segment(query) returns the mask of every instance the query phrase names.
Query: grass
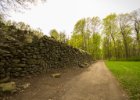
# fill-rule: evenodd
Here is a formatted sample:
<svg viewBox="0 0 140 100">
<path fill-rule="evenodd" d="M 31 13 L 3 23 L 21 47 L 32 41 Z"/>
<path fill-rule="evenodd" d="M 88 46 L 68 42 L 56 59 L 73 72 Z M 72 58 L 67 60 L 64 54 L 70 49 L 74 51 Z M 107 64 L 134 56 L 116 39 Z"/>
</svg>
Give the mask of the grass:
<svg viewBox="0 0 140 100">
<path fill-rule="evenodd" d="M 126 61 L 107 61 L 105 62 L 110 71 L 114 74 L 114 77 L 115 75 L 123 87 L 127 92 L 130 97 L 131 100 L 140 100 L 140 62 L 134 62 L 130 61 L 132 62 Z"/>
<path fill-rule="evenodd" d="M 112 58 L 109 60 L 113 61 L 140 61 L 140 57 L 133 57 L 129 58 L 118 58 L 120 59 Z"/>
</svg>

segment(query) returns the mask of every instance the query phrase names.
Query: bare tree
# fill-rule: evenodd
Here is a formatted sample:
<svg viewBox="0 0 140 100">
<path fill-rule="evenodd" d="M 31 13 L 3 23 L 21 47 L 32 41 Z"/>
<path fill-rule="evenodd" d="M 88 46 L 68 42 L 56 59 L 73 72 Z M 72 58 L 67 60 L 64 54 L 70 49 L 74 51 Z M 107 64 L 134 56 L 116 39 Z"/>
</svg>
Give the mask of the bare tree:
<svg viewBox="0 0 140 100">
<path fill-rule="evenodd" d="M 34 4 L 40 1 L 44 2 L 47 0 L 0 0 L 0 14 L 3 15 L 1 14 L 6 14 L 7 11 L 12 10 L 19 10 L 21 8 L 28 8 L 29 6 L 29 4 Z"/>
</svg>

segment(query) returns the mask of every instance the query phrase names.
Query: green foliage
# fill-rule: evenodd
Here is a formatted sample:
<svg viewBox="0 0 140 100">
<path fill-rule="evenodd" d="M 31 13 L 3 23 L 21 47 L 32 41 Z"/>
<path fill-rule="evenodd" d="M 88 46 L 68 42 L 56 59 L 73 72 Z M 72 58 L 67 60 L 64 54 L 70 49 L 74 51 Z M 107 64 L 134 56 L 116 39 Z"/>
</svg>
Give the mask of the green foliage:
<svg viewBox="0 0 140 100">
<path fill-rule="evenodd" d="M 98 17 L 94 17 L 92 18 L 82 19 L 80 20 L 75 24 L 73 33 L 71 39 L 69 40 L 69 44 L 73 46 L 74 47 L 84 50 L 88 52 L 92 55 L 94 59 L 100 59 L 101 57 L 101 37 L 99 33 L 98 34 L 100 23 L 100 21 Z"/>
<path fill-rule="evenodd" d="M 117 61 L 106 61 L 106 64 L 111 71 L 117 78 L 120 82 L 121 84 L 126 90 L 129 94 L 131 100 L 139 100 L 140 96 L 140 78 L 139 80 L 140 74 L 140 62 L 133 62 L 123 61 L 125 62 Z"/>
<path fill-rule="evenodd" d="M 52 38 L 58 41 L 65 43 L 67 42 L 65 32 L 59 32 L 55 29 L 52 29 L 50 32 L 50 34 L 51 38 Z"/>
<path fill-rule="evenodd" d="M 121 14 L 117 15 L 115 14 L 111 14 L 104 18 L 103 21 L 103 26 L 104 24 L 103 33 L 104 37 L 103 46 L 103 55 L 105 59 L 116 59 L 116 60 L 121 59 L 136 58 L 134 57 L 140 56 L 139 46 L 137 45 L 138 43 L 135 38 L 134 27 L 132 23 L 133 23 L 132 16 L 129 14 Z"/>
<path fill-rule="evenodd" d="M 81 34 L 74 34 L 69 41 L 70 42 L 68 43 L 74 47 L 81 49 L 82 49 L 82 43 L 83 39 Z"/>
<path fill-rule="evenodd" d="M 140 21 L 139 16 L 140 18 L 140 13 L 138 13 L 140 10 L 138 10 L 136 14 L 136 10 L 132 15 L 131 13 L 121 14 L 116 15 L 118 14 L 113 13 L 109 15 L 104 18 L 102 24 L 99 18 L 100 17 L 95 17 L 89 18 L 91 17 L 81 19 L 75 24 L 72 36 L 68 43 L 73 46 L 80 49 L 84 50 L 88 52 L 92 55 L 94 59 L 102 59 L 102 57 L 105 59 L 113 59 L 117 60 L 122 59 L 126 59 L 139 58 L 140 56 L 140 45 L 139 38 L 140 26 Z M 101 33 L 102 30 L 102 35 Z"/>
<path fill-rule="evenodd" d="M 57 30 L 53 29 L 50 31 L 50 36 L 55 39 L 58 40 L 59 40 L 59 32 L 58 34 Z"/>
<path fill-rule="evenodd" d="M 3 40 L 6 41 L 8 36 L 8 39 L 21 42 L 22 43 L 30 43 L 36 41 L 36 40 L 41 38 L 43 35 L 43 33 L 39 30 L 35 30 L 33 29 L 28 25 L 22 22 L 16 23 L 17 22 L 13 22 L 9 20 L 10 21 L 4 21 L 3 18 L 0 24 L 0 32 L 1 32 L 0 36 L 4 38 L 1 38 L 0 41 L 3 42 Z"/>
<path fill-rule="evenodd" d="M 75 24 L 74 29 L 74 33 L 79 34 L 77 33 L 82 34 L 83 33 L 85 25 L 85 19 L 82 19 L 80 20 Z"/>
<path fill-rule="evenodd" d="M 100 48 L 101 42 L 101 37 L 99 33 L 94 33 L 91 37 L 89 41 L 89 47 L 87 48 L 89 48 L 88 52 L 91 53 L 95 60 L 96 59 L 100 59 L 101 57 L 101 46 Z"/>
<path fill-rule="evenodd" d="M 65 32 L 60 32 L 59 37 L 59 41 L 60 41 L 64 43 L 66 42 L 66 37 Z"/>
</svg>

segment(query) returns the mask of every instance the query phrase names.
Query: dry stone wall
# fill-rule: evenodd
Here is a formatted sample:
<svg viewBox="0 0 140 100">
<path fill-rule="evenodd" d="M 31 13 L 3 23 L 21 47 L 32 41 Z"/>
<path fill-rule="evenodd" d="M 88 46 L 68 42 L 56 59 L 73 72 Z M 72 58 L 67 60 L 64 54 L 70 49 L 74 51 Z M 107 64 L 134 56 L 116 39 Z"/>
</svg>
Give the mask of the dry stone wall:
<svg viewBox="0 0 140 100">
<path fill-rule="evenodd" d="M 0 79 L 4 78 L 8 76 L 13 77 L 18 77 L 22 76 L 22 77 L 27 75 L 34 74 L 45 73 L 50 69 L 54 68 L 73 67 L 81 65 L 79 64 L 84 64 L 89 63 L 92 61 L 92 57 L 88 54 L 86 52 L 80 51 L 77 49 L 60 42 L 58 42 L 46 36 L 43 37 L 35 42 L 27 44 L 24 44 L 24 45 L 16 41 L 14 41 L 8 40 L 2 43 L 0 43 Z"/>
</svg>

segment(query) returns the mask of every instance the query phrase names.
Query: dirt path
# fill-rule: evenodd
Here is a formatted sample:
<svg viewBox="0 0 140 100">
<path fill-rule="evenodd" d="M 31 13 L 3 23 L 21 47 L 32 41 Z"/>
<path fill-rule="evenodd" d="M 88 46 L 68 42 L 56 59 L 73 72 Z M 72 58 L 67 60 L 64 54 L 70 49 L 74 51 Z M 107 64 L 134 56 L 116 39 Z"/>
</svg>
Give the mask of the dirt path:
<svg viewBox="0 0 140 100">
<path fill-rule="evenodd" d="M 92 65 L 88 70 L 88 71 L 83 73 L 72 80 L 67 84 L 68 89 L 69 88 L 65 94 L 64 94 L 60 100 L 127 100 L 127 98 L 121 87 L 120 88 L 119 84 L 111 74 L 107 68 L 106 67 L 104 63 L 105 62 L 97 62 L 97 63 Z"/>
<path fill-rule="evenodd" d="M 106 67 L 104 63 L 105 62 L 100 61 L 92 65 L 87 69 L 82 69 L 85 71 L 79 71 L 79 69 L 75 69 L 71 71 L 66 71 L 61 73 L 63 73 L 61 78 L 56 79 L 49 77 L 43 77 L 32 79 L 34 80 L 30 83 L 35 84 L 33 85 L 27 90 L 11 98 L 10 100 L 128 100 L 127 97 L 122 89 L 119 85 L 115 78 L 112 75 Z"/>
</svg>

